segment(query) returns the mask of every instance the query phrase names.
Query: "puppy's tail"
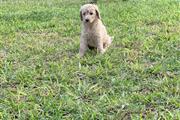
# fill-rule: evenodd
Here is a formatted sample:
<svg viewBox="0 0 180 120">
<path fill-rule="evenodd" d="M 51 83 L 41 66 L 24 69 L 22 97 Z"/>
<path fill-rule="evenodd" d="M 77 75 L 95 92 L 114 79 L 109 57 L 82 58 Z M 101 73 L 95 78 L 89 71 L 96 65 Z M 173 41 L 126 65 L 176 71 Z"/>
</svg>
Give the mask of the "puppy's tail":
<svg viewBox="0 0 180 120">
<path fill-rule="evenodd" d="M 114 36 L 109 36 L 109 39 L 108 44 L 110 45 L 112 42 L 114 38 Z"/>
<path fill-rule="evenodd" d="M 115 40 L 114 39 L 114 36 L 110 36 L 111 41 Z"/>
<path fill-rule="evenodd" d="M 109 36 L 108 40 L 107 41 L 105 45 L 104 43 L 104 48 L 108 48 L 111 44 L 114 38 L 113 36 Z"/>
</svg>

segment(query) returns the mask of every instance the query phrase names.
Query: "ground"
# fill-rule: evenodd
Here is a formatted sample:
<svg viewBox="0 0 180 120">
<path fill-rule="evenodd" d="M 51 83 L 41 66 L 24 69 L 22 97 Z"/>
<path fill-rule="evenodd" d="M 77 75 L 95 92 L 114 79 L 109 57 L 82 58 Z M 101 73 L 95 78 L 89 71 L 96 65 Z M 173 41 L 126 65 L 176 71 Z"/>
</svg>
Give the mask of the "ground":
<svg viewBox="0 0 180 120">
<path fill-rule="evenodd" d="M 104 55 L 99 55 L 94 51 L 88 50 L 87 54 L 81 59 L 78 56 L 79 42 L 81 23 L 79 13 L 80 6 L 87 2 L 84 0 L 24 0 L 4 0 L 0 2 L 0 100 L 0 119 L 6 120 L 15 119 L 21 120 L 30 119 L 46 119 L 55 120 L 62 119 L 87 120 L 92 119 L 109 120 L 150 119 L 160 119 L 171 120 L 180 119 L 180 37 L 179 6 L 180 2 L 177 0 L 98 0 L 98 4 L 103 22 L 106 26 L 109 34 L 114 36 L 113 44 Z"/>
</svg>

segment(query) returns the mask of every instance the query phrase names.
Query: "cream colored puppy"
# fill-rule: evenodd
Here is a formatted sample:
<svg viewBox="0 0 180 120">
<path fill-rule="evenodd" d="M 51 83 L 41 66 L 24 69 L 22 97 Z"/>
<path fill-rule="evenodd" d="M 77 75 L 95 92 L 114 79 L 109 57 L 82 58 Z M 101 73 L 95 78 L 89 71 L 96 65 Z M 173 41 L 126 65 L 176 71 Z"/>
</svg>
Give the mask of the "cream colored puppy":
<svg viewBox="0 0 180 120">
<path fill-rule="evenodd" d="M 82 6 L 80 10 L 80 15 L 82 23 L 82 28 L 80 41 L 80 45 L 79 54 L 81 58 L 85 53 L 88 48 L 88 47 L 92 47 L 97 48 L 97 51 L 103 54 L 110 45 L 112 41 L 112 39 L 107 33 L 106 29 L 101 20 L 100 14 L 97 6 L 93 4 L 86 4 Z"/>
</svg>

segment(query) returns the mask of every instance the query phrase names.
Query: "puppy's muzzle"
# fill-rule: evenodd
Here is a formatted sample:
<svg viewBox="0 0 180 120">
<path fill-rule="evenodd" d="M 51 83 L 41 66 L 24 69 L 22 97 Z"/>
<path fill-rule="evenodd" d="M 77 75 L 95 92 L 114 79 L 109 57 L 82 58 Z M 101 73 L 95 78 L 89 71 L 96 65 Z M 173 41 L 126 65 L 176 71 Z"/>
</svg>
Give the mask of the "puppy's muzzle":
<svg viewBox="0 0 180 120">
<path fill-rule="evenodd" d="M 89 22 L 89 19 L 85 19 L 86 22 Z"/>
</svg>

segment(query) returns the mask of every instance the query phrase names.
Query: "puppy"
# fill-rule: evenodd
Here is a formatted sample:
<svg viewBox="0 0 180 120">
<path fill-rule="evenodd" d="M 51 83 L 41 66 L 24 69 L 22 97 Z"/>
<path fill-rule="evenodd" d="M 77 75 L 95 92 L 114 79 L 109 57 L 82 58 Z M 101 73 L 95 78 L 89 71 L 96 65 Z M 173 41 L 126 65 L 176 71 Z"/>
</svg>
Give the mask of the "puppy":
<svg viewBox="0 0 180 120">
<path fill-rule="evenodd" d="M 89 47 L 93 47 L 97 49 L 97 52 L 103 54 L 110 45 L 112 41 L 112 39 L 107 33 L 106 29 L 101 20 L 100 12 L 99 11 L 97 6 L 93 4 L 86 4 L 82 6 L 80 10 L 80 16 L 82 23 L 82 28 L 80 40 L 80 46 L 79 53 L 80 57 L 84 56 L 85 53 L 88 48 Z"/>
</svg>

